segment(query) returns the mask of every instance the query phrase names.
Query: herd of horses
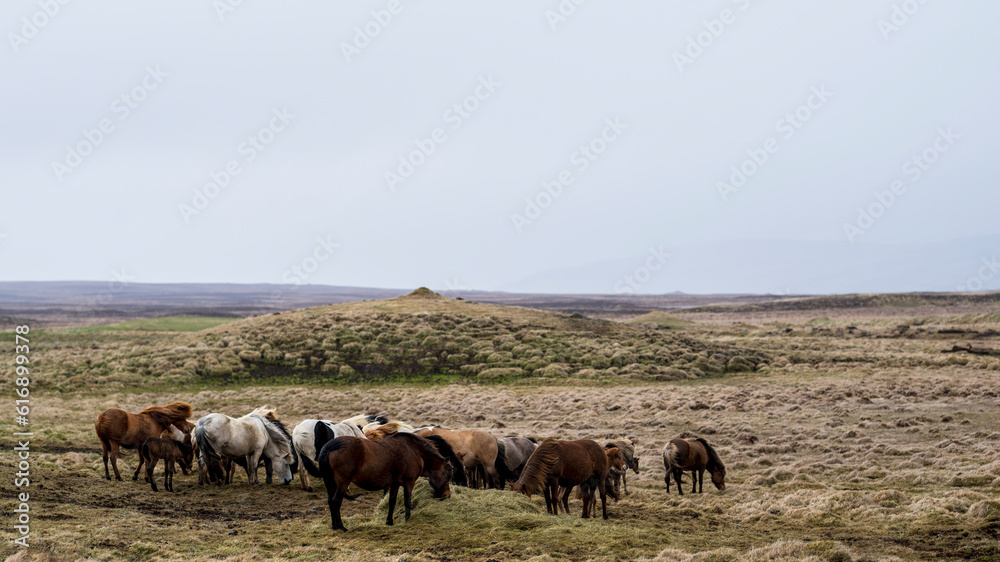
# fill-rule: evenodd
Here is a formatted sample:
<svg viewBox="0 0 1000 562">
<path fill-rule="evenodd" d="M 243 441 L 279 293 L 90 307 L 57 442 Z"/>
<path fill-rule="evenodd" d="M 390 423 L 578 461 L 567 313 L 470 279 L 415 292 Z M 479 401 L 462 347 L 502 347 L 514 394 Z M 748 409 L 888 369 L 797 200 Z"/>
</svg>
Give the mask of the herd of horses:
<svg viewBox="0 0 1000 562">
<path fill-rule="evenodd" d="M 100 413 L 94 426 L 102 447 L 105 478 L 111 480 L 108 460 L 117 480 L 122 481 L 117 464 L 120 448 L 137 449 L 141 455 L 132 480 L 137 480 L 141 467 L 146 466 L 145 477 L 153 491 L 157 491 L 154 469 L 159 460 L 164 460 L 164 489 L 173 492 L 173 474 L 178 463 L 185 475 L 197 465 L 199 485 L 230 484 L 236 465 L 244 468 L 249 484 L 259 484 L 258 469 L 265 468 L 265 481 L 289 484 L 298 472 L 303 490 L 313 491 L 310 478 L 321 478 L 326 486 L 333 530 L 345 530 L 340 514 L 343 500 L 357 498 L 348 493 L 351 484 L 370 491 L 381 491 L 389 496 L 387 524 L 391 526 L 399 489 L 403 489 L 405 518 L 409 518 L 412 507 L 412 491 L 417 479 L 426 478 L 435 498 L 449 498 L 451 485 L 512 490 L 530 496 L 542 492 L 549 514 L 569 513 L 569 496 L 576 487 L 583 504 L 582 518 L 595 517 L 597 498 L 601 499 L 602 517 L 607 520 L 607 494 L 616 500 L 628 493 L 627 470 L 639 474 L 639 458 L 630 439 L 611 440 L 603 446 L 590 439 L 565 441 L 550 438 L 538 443 L 535 439 L 519 436 L 497 437 L 481 429 L 449 429 L 433 426 L 419 428 L 378 415 L 360 415 L 340 421 L 306 419 L 289 432 L 271 408 L 259 408 L 239 418 L 213 412 L 190 424 L 193 408 L 182 401 L 129 413 L 115 407 Z M 725 465 L 707 440 L 676 438 L 665 446 L 663 456 L 668 494 L 672 476 L 681 495 L 682 473 L 692 471 L 692 493 L 701 493 L 705 470 L 718 490 L 725 490 Z"/>
</svg>

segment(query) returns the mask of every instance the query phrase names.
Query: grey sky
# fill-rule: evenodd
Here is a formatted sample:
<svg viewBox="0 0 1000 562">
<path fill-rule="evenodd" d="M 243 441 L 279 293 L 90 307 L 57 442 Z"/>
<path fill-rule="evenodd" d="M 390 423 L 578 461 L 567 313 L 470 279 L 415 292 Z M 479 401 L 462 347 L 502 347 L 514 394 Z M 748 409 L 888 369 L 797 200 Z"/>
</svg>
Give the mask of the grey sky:
<svg viewBox="0 0 1000 562">
<path fill-rule="evenodd" d="M 0 280 L 111 279 L 122 269 L 137 282 L 279 282 L 293 280 L 336 285 L 609 292 L 646 263 L 652 247 L 672 256 L 631 289 L 637 292 L 954 290 L 1000 248 L 999 191 L 1000 65 L 999 4 L 991 2 L 839 1 L 584 2 L 554 28 L 546 11 L 559 12 L 559 0 L 486 2 L 245 2 L 220 16 L 211 3 L 70 2 L 52 16 L 38 16 L 51 1 L 9 0 L 0 11 L 0 76 Z M 435 147 L 401 184 L 386 179 L 418 145 Z M 104 119 L 113 128 L 74 169 L 66 148 L 85 145 Z M 232 161 L 240 170 L 213 199 L 195 196 Z M 753 170 L 743 186 L 719 193 L 735 166 Z M 366 25 L 379 33 L 346 57 L 345 48 Z M 565 170 L 573 180 L 552 198 L 542 187 Z M 588 159 L 576 151 L 590 144 L 604 152 Z M 834 259 L 839 278 L 816 272 Z M 906 163 L 927 150 L 934 163 Z M 982 280 L 982 288 L 1000 288 L 998 275 Z M 525 199 L 548 205 L 536 216 Z M 858 208 L 873 209 L 880 217 L 859 218 Z M 781 121 L 798 110 L 795 127 Z"/>
</svg>

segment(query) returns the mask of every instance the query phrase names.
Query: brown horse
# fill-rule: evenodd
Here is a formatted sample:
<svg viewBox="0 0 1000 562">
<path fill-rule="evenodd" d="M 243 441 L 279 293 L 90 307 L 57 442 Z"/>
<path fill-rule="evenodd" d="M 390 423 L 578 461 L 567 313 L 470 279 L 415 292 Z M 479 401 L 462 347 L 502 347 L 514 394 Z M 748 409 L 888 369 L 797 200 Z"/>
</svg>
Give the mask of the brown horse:
<svg viewBox="0 0 1000 562">
<path fill-rule="evenodd" d="M 547 438 L 532 454 L 517 481 L 511 485 L 511 489 L 529 496 L 543 489 L 548 513 L 558 514 L 558 498 L 557 493 L 559 486 L 566 488 L 565 495 L 575 485 L 581 486 L 583 505 L 582 518 L 588 518 L 590 501 L 597 501 L 593 496 L 594 487 L 599 491 L 602 503 L 603 518 L 607 520 L 606 497 L 606 481 L 608 473 L 608 458 L 603 448 L 593 440 L 561 441 Z M 568 500 L 564 507 L 568 511 Z"/>
<path fill-rule="evenodd" d="M 488 486 L 499 490 L 500 479 L 495 466 L 498 453 L 497 439 L 491 434 L 484 430 L 451 430 L 435 426 L 418 430 L 416 434 L 423 437 L 434 435 L 442 437 L 451 447 L 457 456 L 461 458 L 467 474 L 473 475 L 477 466 L 485 470 Z"/>
<path fill-rule="evenodd" d="M 615 494 L 620 493 L 624 485 L 624 494 L 628 495 L 627 484 L 627 473 L 628 469 L 633 470 L 635 474 L 639 474 L 639 457 L 635 455 L 635 448 L 633 442 L 628 439 L 621 439 L 607 442 L 605 445 L 605 450 L 616 447 L 621 450 L 621 455 L 626 466 L 620 470 L 612 467 L 609 472 L 609 476 L 613 483 Z"/>
<path fill-rule="evenodd" d="M 605 486 L 608 495 L 617 501 L 621 498 L 612 483 L 612 472 L 617 471 L 620 473 L 624 473 L 628 467 L 623 454 L 617 447 L 609 447 L 605 445 L 605 454 L 608 460 L 609 471 Z M 565 511 L 568 512 L 568 498 L 570 489 L 566 489 L 563 494 L 562 501 Z M 595 517 L 596 501 L 592 501 L 590 505 L 589 517 Z M 577 498 L 582 500 L 582 488 L 578 488 Z"/>
<path fill-rule="evenodd" d="M 185 420 L 192 416 L 193 410 L 189 404 L 177 401 L 163 406 L 151 406 L 136 414 L 126 412 L 116 408 L 109 409 L 101 413 L 96 420 L 95 429 L 102 446 L 106 480 L 111 480 L 108 468 L 109 453 L 116 480 L 122 481 L 117 464 L 119 448 L 138 449 L 149 437 L 157 437 L 172 424 L 182 431 L 189 432 L 194 426 Z M 139 472 L 144 463 L 140 454 L 139 463 L 132 480 L 137 480 Z"/>
<path fill-rule="evenodd" d="M 443 447 L 450 452 L 450 447 L 442 438 L 434 436 L 427 438 L 419 437 L 411 433 L 397 433 L 379 441 L 372 441 L 351 436 L 337 437 L 324 445 L 319 455 L 319 468 L 317 476 L 321 476 L 326 486 L 333 530 L 346 530 L 341 519 L 341 505 L 344 498 L 353 499 L 357 497 L 348 495 L 348 487 L 353 483 L 366 490 L 389 490 L 387 525 L 393 525 L 393 515 L 399 487 L 403 486 L 405 518 L 409 519 L 412 507 L 411 495 L 414 484 L 419 477 L 427 476 L 435 498 L 446 498 L 450 496 L 451 466 L 439 452 Z M 306 456 L 302 458 L 311 473 L 314 468 Z"/>
<path fill-rule="evenodd" d="M 694 439 L 672 439 L 664 449 L 663 457 L 666 470 L 665 480 L 667 493 L 669 494 L 671 474 L 676 481 L 679 494 L 683 496 L 683 490 L 681 484 L 682 475 L 684 470 L 691 470 L 693 482 L 692 493 L 701 493 L 703 489 L 703 476 L 706 469 L 711 475 L 711 481 L 720 490 L 725 490 L 725 466 L 716 452 L 707 441 L 701 438 Z"/>
<path fill-rule="evenodd" d="M 164 459 L 164 488 L 168 491 L 173 492 L 173 475 L 175 471 L 175 460 L 179 463 L 184 471 L 192 466 L 194 456 L 192 444 L 168 438 L 148 438 L 141 447 L 141 455 L 147 465 L 146 472 L 147 478 L 154 492 L 158 491 L 155 481 L 154 470 L 157 463 L 160 459 Z"/>
</svg>

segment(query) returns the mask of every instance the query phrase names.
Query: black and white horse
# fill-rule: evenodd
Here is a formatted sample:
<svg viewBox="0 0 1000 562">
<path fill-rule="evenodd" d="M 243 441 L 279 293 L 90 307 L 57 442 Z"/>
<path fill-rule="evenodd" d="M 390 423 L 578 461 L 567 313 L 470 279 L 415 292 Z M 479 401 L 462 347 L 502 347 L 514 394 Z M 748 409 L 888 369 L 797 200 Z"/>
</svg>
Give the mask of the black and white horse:
<svg viewBox="0 0 1000 562">
<path fill-rule="evenodd" d="M 351 420 L 339 423 L 328 420 L 306 419 L 297 425 L 292 431 L 292 442 L 301 462 L 298 470 L 302 487 L 305 491 L 313 491 L 309 478 L 308 463 L 315 465 L 318 461 L 318 454 L 326 443 L 337 437 L 350 436 L 365 438 L 361 428 Z"/>
<path fill-rule="evenodd" d="M 510 436 L 497 439 L 498 449 L 495 466 L 500 479 L 500 489 L 504 489 L 506 482 L 513 482 L 517 481 L 528 459 L 537 447 L 537 443 L 530 438 L 515 436 Z"/>
</svg>

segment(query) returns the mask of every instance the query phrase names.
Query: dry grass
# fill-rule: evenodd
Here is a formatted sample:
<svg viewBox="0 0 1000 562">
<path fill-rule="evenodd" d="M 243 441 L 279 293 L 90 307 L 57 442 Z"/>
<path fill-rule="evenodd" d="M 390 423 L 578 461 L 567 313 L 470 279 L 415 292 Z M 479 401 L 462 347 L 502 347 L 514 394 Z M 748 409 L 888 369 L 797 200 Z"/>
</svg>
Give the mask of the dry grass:
<svg viewBox="0 0 1000 562">
<path fill-rule="evenodd" d="M 951 311 L 899 328 L 878 314 L 841 318 L 831 311 L 811 311 L 793 323 L 748 318 L 723 322 L 690 313 L 684 337 L 707 349 L 750 349 L 770 358 L 755 371 L 663 383 L 621 378 L 559 377 L 556 363 L 544 366 L 552 375 L 489 383 L 351 385 L 342 383 L 192 384 L 172 386 L 141 374 L 114 387 L 81 386 L 59 393 L 57 384 L 38 389 L 32 415 L 36 421 L 33 555 L 49 559 L 142 560 L 379 560 L 510 559 L 785 560 L 1000 559 L 1000 412 L 995 357 L 939 353 L 952 345 L 972 341 L 977 347 L 998 348 L 997 318 Z M 292 425 L 307 417 L 338 419 L 360 412 L 383 412 L 410 423 L 485 428 L 497 435 L 604 439 L 625 436 L 635 440 L 643 474 L 630 476 L 630 496 L 609 505 L 610 521 L 544 514 L 544 500 L 495 491 L 456 490 L 450 500 L 433 501 L 419 488 L 414 518 L 391 529 L 383 524 L 386 507 L 377 492 L 344 505 L 346 533 L 332 533 L 321 481 L 316 493 L 303 492 L 297 485 L 249 487 L 242 476 L 229 488 L 197 488 L 194 476 L 176 478 L 176 494 L 153 494 L 146 483 L 106 482 L 92 423 L 99 411 L 114 406 L 132 410 L 176 399 L 191 401 L 198 417 L 214 410 L 238 416 L 263 403 L 275 405 L 281 418 Z M 728 469 L 728 490 L 681 496 L 664 494 L 661 452 L 667 440 L 689 432 L 715 443 Z M 332 313 L 359 322 L 385 313 L 384 322 L 457 313 L 420 307 L 487 306 L 425 298 L 423 305 L 403 299 L 295 312 L 226 325 L 209 331 L 222 341 L 241 325 L 250 335 L 276 322 L 297 335 L 303 322 L 326 322 Z M 109 349 L 164 347 L 205 335 L 103 333 L 91 340 L 97 350 L 69 333 L 45 332 L 44 357 L 56 360 L 35 373 L 81 368 L 69 358 L 89 358 L 93 368 Z M 513 322 L 550 322 L 545 329 L 564 338 L 579 319 L 516 309 L 503 317 Z M 605 333 L 576 329 L 580 340 L 642 341 L 663 331 L 610 327 Z M 5 513 L 15 492 L 10 481 L 0 481 Z M 495 333 L 487 341 L 496 354 L 508 342 Z M 461 350 L 470 355 L 481 353 L 472 334 Z M 322 347 L 322 327 L 310 327 L 312 339 Z M 126 470 L 135 466 L 134 452 L 121 461 Z M 1 556 L 16 554 L 9 542 L 0 548 Z M 5 472 L 14 467 L 7 456 L 0 463 Z M 475 329 L 441 316 L 463 330 Z"/>
</svg>

